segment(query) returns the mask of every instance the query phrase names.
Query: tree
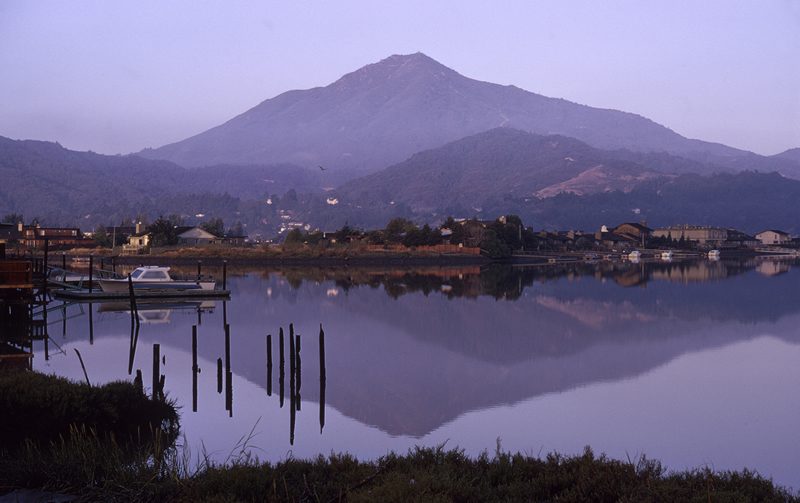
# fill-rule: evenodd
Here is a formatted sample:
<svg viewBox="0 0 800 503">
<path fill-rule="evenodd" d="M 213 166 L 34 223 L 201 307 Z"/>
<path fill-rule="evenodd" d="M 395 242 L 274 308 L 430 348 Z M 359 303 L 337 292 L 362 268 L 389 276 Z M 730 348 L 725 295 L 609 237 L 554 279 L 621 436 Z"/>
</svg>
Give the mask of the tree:
<svg viewBox="0 0 800 503">
<path fill-rule="evenodd" d="M 98 225 L 95 229 L 92 238 L 99 246 L 104 247 L 111 247 L 111 236 L 109 236 L 104 225 Z"/>
<path fill-rule="evenodd" d="M 304 237 L 302 231 L 298 228 L 294 228 L 288 232 L 284 242 L 284 244 L 289 245 L 293 245 L 302 244 L 304 241 Z"/>
<path fill-rule="evenodd" d="M 151 234 L 151 241 L 153 246 L 168 246 L 177 244 L 178 240 L 176 226 L 171 220 L 174 216 L 174 215 L 168 220 L 159 215 L 159 218 L 147 227 L 147 231 Z"/>
<path fill-rule="evenodd" d="M 245 234 L 244 228 L 243 224 L 239 221 L 237 221 L 230 229 L 229 227 L 227 234 L 230 236 L 244 236 Z"/>
<path fill-rule="evenodd" d="M 23 214 L 11 213 L 10 214 L 6 214 L 2 219 L 2 223 L 9 223 L 16 224 L 20 222 L 24 222 Z"/>
<path fill-rule="evenodd" d="M 404 235 L 409 232 L 416 229 L 416 225 L 408 219 L 402 218 L 395 218 L 390 220 L 386 227 L 385 232 L 387 241 L 397 243 L 402 241 Z"/>
<path fill-rule="evenodd" d="M 220 218 L 215 218 L 200 224 L 200 228 L 212 234 L 217 237 L 224 237 L 224 221 Z"/>
</svg>

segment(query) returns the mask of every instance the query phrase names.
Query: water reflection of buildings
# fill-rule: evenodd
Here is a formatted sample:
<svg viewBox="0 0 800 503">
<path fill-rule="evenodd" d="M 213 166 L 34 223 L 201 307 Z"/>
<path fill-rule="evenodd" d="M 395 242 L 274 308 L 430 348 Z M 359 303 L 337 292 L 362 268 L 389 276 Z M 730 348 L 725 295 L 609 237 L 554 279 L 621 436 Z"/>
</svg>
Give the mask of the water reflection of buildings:
<svg viewBox="0 0 800 503">
<path fill-rule="evenodd" d="M 578 264 L 539 268 L 493 267 L 471 270 L 379 270 L 313 270 L 307 278 L 298 270 L 267 275 L 256 273 L 232 278 L 233 299 L 203 321 L 205 334 L 220 342 L 229 323 L 230 332 L 223 352 L 220 343 L 201 338 L 191 349 L 193 378 L 197 371 L 195 358 L 218 364 L 218 380 L 211 384 L 223 396 L 228 414 L 249 397 L 236 395 L 231 378 L 234 374 L 286 398 L 273 404 L 285 411 L 290 438 L 296 421 L 309 401 L 320 402 L 320 427 L 324 425 L 325 402 L 350 418 L 394 435 L 422 436 L 468 411 L 500 406 L 597 382 L 622 380 L 645 373 L 681 355 L 742 341 L 798 312 L 796 300 L 800 287 L 793 271 L 773 278 L 747 272 L 756 271 L 758 261 L 700 263 Z M 282 346 L 274 329 L 282 322 L 286 328 L 290 319 L 301 336 L 299 379 L 292 384 L 291 348 L 286 334 Z M 189 351 L 192 318 L 178 317 L 159 343 Z M 326 355 L 314 339 L 319 322 L 324 322 L 328 335 Z M 792 343 L 799 341 L 797 331 L 771 330 Z M 620 288 L 627 277 L 648 288 Z M 138 365 L 149 365 L 149 344 L 137 360 Z M 316 364 L 317 357 L 326 362 L 330 382 Z M 153 334 L 161 328 L 158 324 L 142 332 Z M 341 293 L 329 296 L 331 288 Z M 189 372 L 188 364 L 178 372 Z M 174 336 L 183 329 L 185 337 Z"/>
<path fill-rule="evenodd" d="M 585 277 L 591 277 L 598 280 L 611 280 L 623 287 L 642 286 L 654 281 L 686 283 L 717 281 L 754 270 L 766 275 L 773 275 L 788 271 L 797 260 L 757 259 L 741 260 L 695 260 L 623 262 L 574 263 L 534 266 L 519 266 L 497 265 L 450 268 L 444 267 L 428 267 L 389 269 L 381 268 L 329 268 L 293 269 L 261 272 L 264 278 L 274 277 L 285 278 L 278 285 L 288 285 L 296 290 L 306 283 L 334 282 L 335 287 L 326 289 L 326 296 L 333 297 L 361 286 L 382 287 L 385 293 L 394 298 L 417 292 L 425 294 L 439 293 L 451 298 L 461 297 L 474 298 L 486 295 L 499 299 L 513 300 L 519 298 L 525 289 L 539 283 L 566 278 L 570 281 Z M 273 295 L 273 288 L 268 288 L 269 295 Z"/>
<path fill-rule="evenodd" d="M 396 271 L 388 275 L 371 274 L 368 283 L 358 284 L 359 274 L 334 272 L 325 280 L 315 275 L 313 280 L 286 282 L 279 276 L 266 277 L 260 287 L 272 289 L 271 308 L 283 318 L 325 320 L 334 335 L 327 366 L 336 379 L 330 384 L 326 401 L 345 415 L 394 435 L 421 436 L 468 411 L 497 406 L 600 381 L 616 381 L 641 374 L 684 354 L 727 345 L 758 333 L 758 322 L 774 323 L 799 311 L 794 299 L 800 288 L 796 281 L 745 274 L 756 269 L 756 261 L 714 263 L 638 264 L 634 271 L 629 264 L 597 268 L 580 266 L 547 271 L 508 267 L 483 269 L 477 274 L 446 274 L 424 275 Z M 634 273 L 654 285 L 645 289 L 618 288 L 617 278 Z M 264 364 L 244 357 L 238 371 L 257 383 Z M 346 294 L 329 297 L 326 293 L 334 281 Z M 780 336 L 797 343 L 798 334 L 789 330 Z M 255 308 L 243 306 L 239 300 L 236 315 Z M 318 396 L 313 389 L 303 394 L 313 400 Z M 743 281 L 721 281 L 742 276 Z M 373 289 L 376 279 L 383 292 Z M 698 285 L 686 290 L 687 282 Z M 509 300 L 497 303 L 492 298 Z"/>
</svg>

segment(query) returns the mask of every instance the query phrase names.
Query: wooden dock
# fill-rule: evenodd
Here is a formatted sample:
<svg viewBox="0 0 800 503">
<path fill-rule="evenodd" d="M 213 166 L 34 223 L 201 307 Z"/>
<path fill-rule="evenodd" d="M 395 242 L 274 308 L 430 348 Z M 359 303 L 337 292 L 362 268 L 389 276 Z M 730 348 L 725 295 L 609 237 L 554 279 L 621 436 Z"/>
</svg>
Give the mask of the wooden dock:
<svg viewBox="0 0 800 503">
<path fill-rule="evenodd" d="M 170 291 L 137 291 L 135 294 L 136 299 L 224 299 L 230 299 L 230 290 L 213 290 L 191 289 L 190 290 Z M 127 300 L 131 298 L 127 292 L 104 292 L 95 290 L 91 292 L 87 289 L 59 289 L 50 291 L 54 297 L 61 299 L 80 301 Z"/>
</svg>

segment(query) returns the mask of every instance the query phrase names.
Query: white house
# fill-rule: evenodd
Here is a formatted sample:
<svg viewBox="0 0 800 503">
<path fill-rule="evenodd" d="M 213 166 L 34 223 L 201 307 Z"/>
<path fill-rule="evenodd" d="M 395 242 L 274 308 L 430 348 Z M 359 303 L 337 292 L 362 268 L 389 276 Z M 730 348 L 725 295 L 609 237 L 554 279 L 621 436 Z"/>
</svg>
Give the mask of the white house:
<svg viewBox="0 0 800 503">
<path fill-rule="evenodd" d="M 787 233 L 779 230 L 769 229 L 756 234 L 756 239 L 763 245 L 784 245 L 792 241 L 791 236 Z"/>
<path fill-rule="evenodd" d="M 221 238 L 199 227 L 193 227 L 178 234 L 178 239 L 180 244 L 189 245 L 203 245 L 217 243 L 221 241 Z"/>
</svg>

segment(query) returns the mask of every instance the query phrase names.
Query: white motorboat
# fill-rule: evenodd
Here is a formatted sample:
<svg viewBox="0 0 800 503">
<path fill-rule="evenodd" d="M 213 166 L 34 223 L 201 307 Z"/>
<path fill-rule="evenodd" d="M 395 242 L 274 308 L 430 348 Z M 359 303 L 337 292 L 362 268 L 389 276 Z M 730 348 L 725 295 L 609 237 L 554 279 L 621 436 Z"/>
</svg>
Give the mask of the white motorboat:
<svg viewBox="0 0 800 503">
<path fill-rule="evenodd" d="M 710 250 L 707 255 L 710 260 L 719 260 L 720 258 L 720 250 L 714 249 L 715 250 Z"/>
<path fill-rule="evenodd" d="M 641 252 L 637 250 L 634 250 L 627 255 L 627 258 L 632 261 L 638 261 L 641 257 Z"/>
<path fill-rule="evenodd" d="M 672 260 L 673 256 L 673 252 L 672 250 L 668 250 L 663 252 L 662 251 L 661 256 L 660 256 L 662 260 L 668 261 Z"/>
<path fill-rule="evenodd" d="M 215 290 L 216 282 L 210 279 L 180 279 L 171 277 L 169 273 L 170 267 L 152 266 L 141 266 L 130 274 L 134 291 L 165 292 L 172 292 L 188 290 Z M 129 289 L 128 278 L 122 279 L 99 279 L 98 282 L 103 292 L 122 293 L 127 293 Z"/>
</svg>

